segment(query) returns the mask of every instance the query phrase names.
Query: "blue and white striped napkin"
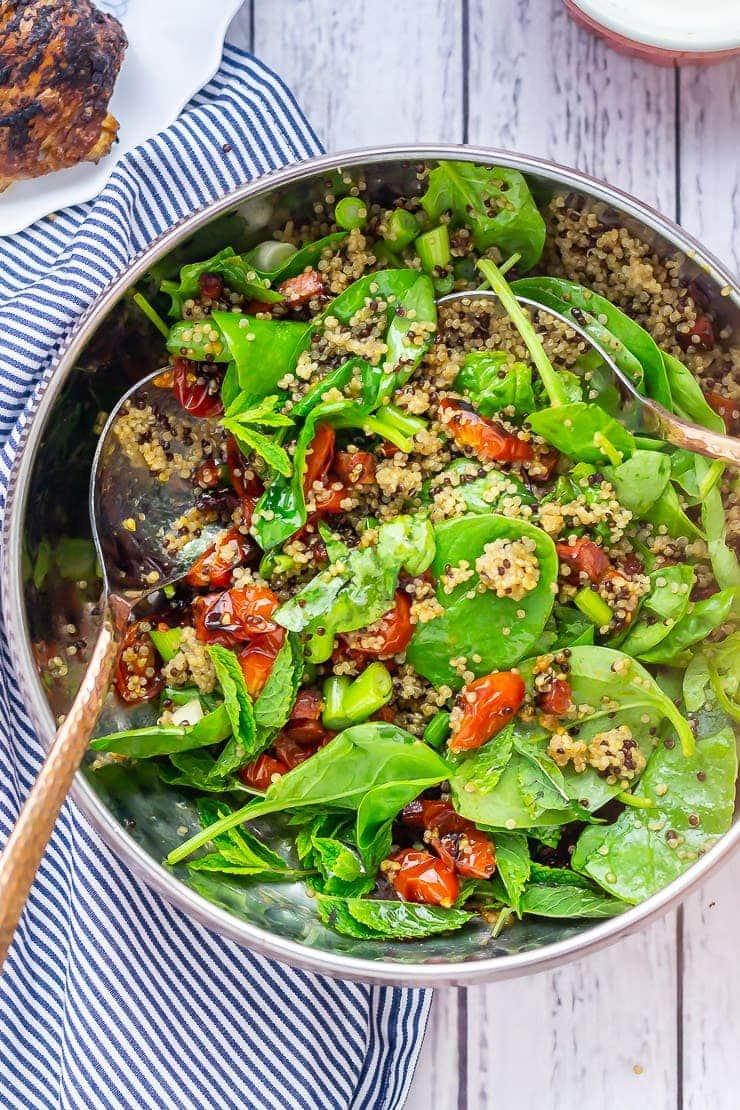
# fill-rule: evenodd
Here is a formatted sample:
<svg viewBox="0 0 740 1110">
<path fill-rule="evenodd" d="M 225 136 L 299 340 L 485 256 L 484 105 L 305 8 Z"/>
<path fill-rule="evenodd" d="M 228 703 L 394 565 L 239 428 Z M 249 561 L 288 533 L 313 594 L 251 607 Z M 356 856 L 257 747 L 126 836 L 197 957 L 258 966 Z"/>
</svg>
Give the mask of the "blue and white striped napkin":
<svg viewBox="0 0 740 1110">
<path fill-rule="evenodd" d="M 0 1104 L 4 1110 L 106 1108 L 146 1110 L 325 1110 L 393 1110 L 405 1100 L 426 1019 L 430 997 L 423 992 L 340 982 L 289 968 L 247 952 L 195 923 L 142 885 L 120 862 L 69 802 L 63 810 L 0 980 Z M 58 347 L 86 307 L 131 258 L 178 219 L 250 178 L 322 150 L 291 94 L 273 73 L 247 54 L 227 46 L 221 70 L 172 127 L 123 158 L 98 200 L 42 221 L 0 244 L 0 511 L 21 426 L 33 412 Z M 4 841 L 41 763 L 41 748 L 19 699 L 4 639 L 0 637 L 0 842 Z"/>
</svg>

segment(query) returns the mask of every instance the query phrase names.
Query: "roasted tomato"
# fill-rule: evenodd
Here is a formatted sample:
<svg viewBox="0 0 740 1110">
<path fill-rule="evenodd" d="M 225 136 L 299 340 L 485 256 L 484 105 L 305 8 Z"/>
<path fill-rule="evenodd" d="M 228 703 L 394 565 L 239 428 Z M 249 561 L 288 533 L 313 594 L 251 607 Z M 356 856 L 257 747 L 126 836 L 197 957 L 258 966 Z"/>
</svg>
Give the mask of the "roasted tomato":
<svg viewBox="0 0 740 1110">
<path fill-rule="evenodd" d="M 532 444 L 507 431 L 499 423 L 480 416 L 468 403 L 444 399 L 440 405 L 440 414 L 443 422 L 458 446 L 470 450 L 479 458 L 485 460 L 510 462 L 533 460 L 534 452 Z"/>
<path fill-rule="evenodd" d="M 173 387 L 178 403 L 193 416 L 200 418 L 214 418 L 222 415 L 224 410 L 217 381 L 199 372 L 199 365 L 187 359 L 177 358 L 174 363 L 173 372 Z"/>
<path fill-rule="evenodd" d="M 222 277 L 218 274 L 214 273 L 204 272 L 199 277 L 199 291 L 202 296 L 215 300 L 219 298 L 223 291 L 224 285 Z"/>
<path fill-rule="evenodd" d="M 717 392 L 711 391 L 706 394 L 706 399 L 709 404 L 714 410 L 724 421 L 728 432 L 732 434 L 738 434 L 740 431 L 740 401 L 733 401 L 729 398 Z"/>
<path fill-rule="evenodd" d="M 310 269 L 303 272 L 282 282 L 278 287 L 278 292 L 282 293 L 290 306 L 300 306 L 306 304 L 311 300 L 324 294 L 325 290 L 324 284 L 320 273 L 314 269 Z"/>
<path fill-rule="evenodd" d="M 151 699 L 159 694 L 164 685 L 157 653 L 147 628 L 142 627 L 144 622 L 138 621 L 129 626 L 125 635 L 122 653 L 116 670 L 115 689 L 121 699 L 128 704 L 134 704 Z"/>
<path fill-rule="evenodd" d="M 256 759 L 242 767 L 237 772 L 238 777 L 248 786 L 255 790 L 266 791 L 272 783 L 274 776 L 286 774 L 290 768 L 282 761 L 268 754 L 262 754 Z"/>
<path fill-rule="evenodd" d="M 676 339 L 682 350 L 687 351 L 690 346 L 698 347 L 702 349 L 709 350 L 715 346 L 715 338 L 712 320 L 708 315 L 701 313 L 696 316 L 694 324 L 688 332 L 677 331 Z"/>
<path fill-rule="evenodd" d="M 372 657 L 386 659 L 403 652 L 411 640 L 413 629 L 410 616 L 411 604 L 407 594 L 398 589 L 394 596 L 394 607 L 367 628 L 344 634 L 340 638 L 344 647 L 352 654 L 357 653 L 365 657 Z"/>
<path fill-rule="evenodd" d="M 318 689 L 303 687 L 298 693 L 290 714 L 290 720 L 318 720 L 321 716 L 324 704 L 323 697 Z"/>
<path fill-rule="evenodd" d="M 283 628 L 275 626 L 274 630 L 254 635 L 246 646 L 239 654 L 239 661 L 249 693 L 252 698 L 259 696 L 270 674 L 276 658 L 284 642 L 285 632 Z"/>
<path fill-rule="evenodd" d="M 574 571 L 584 573 L 592 583 L 599 584 L 611 568 L 610 560 L 602 548 L 587 538 L 577 538 L 574 543 L 559 542 L 555 545 L 559 559 Z"/>
<path fill-rule="evenodd" d="M 494 844 L 488 836 L 477 829 L 473 823 L 460 816 L 449 802 L 423 799 L 417 799 L 404 808 L 401 814 L 402 821 L 411 827 L 424 828 L 430 834 L 429 844 L 442 860 L 455 870 L 458 876 L 487 879 L 494 873 L 496 865 Z"/>
<path fill-rule="evenodd" d="M 569 682 L 562 678 L 555 678 L 547 690 L 543 691 L 537 698 L 538 707 L 545 713 L 554 716 L 559 717 L 567 715 L 572 705 L 572 689 Z"/>
<path fill-rule="evenodd" d="M 211 547 L 207 549 L 193 565 L 185 577 L 185 581 L 189 586 L 200 589 L 208 588 L 223 589 L 229 585 L 234 569 L 244 563 L 252 553 L 255 544 L 250 537 L 241 532 L 237 527 L 222 534 Z"/>
<path fill-rule="evenodd" d="M 407 849 L 393 855 L 388 862 L 386 872 L 395 890 L 404 901 L 450 907 L 459 896 L 459 882 L 454 870 L 442 860 L 429 852 L 412 849 Z"/>
<path fill-rule="evenodd" d="M 336 453 L 332 469 L 333 473 L 345 486 L 370 485 L 374 483 L 376 470 L 374 457 L 370 452 L 358 450 L 354 452 L 340 451 Z"/>
<path fill-rule="evenodd" d="M 455 752 L 478 748 L 508 724 L 524 701 L 525 685 L 520 675 L 512 671 L 500 671 L 481 677 L 464 687 L 457 699 L 457 706 L 461 711 L 460 721 L 453 730 L 449 744 L 450 749 Z"/>
<path fill-rule="evenodd" d="M 250 586 L 194 599 L 193 606 L 197 639 L 207 643 L 217 643 L 227 647 L 246 642 L 257 636 L 276 632 L 280 627 L 270 619 L 278 606 L 278 598 L 269 588 L 261 586 Z"/>
<path fill-rule="evenodd" d="M 281 732 L 275 740 L 272 747 L 275 756 L 291 770 L 309 758 L 314 754 L 315 748 L 301 745 L 286 732 Z"/>
</svg>

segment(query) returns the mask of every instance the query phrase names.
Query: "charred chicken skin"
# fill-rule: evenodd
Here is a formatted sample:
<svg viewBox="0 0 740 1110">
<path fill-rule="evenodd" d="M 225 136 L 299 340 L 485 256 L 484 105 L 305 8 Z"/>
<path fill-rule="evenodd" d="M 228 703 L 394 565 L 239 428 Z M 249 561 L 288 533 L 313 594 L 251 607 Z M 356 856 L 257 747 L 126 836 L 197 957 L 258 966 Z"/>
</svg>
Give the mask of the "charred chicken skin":
<svg viewBox="0 0 740 1110">
<path fill-rule="evenodd" d="M 118 123 L 107 109 L 127 44 L 125 33 L 116 19 L 97 10 L 89 0 L 12 0 L 0 4 L 0 190 L 21 179 L 32 178 L 85 161 L 97 161 L 108 153 L 117 133 Z"/>
</svg>

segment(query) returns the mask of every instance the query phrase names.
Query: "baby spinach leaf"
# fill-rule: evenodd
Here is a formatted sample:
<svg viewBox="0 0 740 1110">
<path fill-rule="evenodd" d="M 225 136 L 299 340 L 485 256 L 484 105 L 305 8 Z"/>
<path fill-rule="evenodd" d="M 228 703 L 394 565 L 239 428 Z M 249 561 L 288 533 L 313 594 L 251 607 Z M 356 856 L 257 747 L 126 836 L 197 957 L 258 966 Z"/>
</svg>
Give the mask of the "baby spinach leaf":
<svg viewBox="0 0 740 1110">
<path fill-rule="evenodd" d="M 332 807 L 356 811 L 367 793 L 375 787 L 387 783 L 418 780 L 429 786 L 446 779 L 450 767 L 436 752 L 396 726 L 380 722 L 367 722 L 343 731 L 308 760 L 296 767 L 270 786 L 264 798 L 249 804 L 178 847 L 168 858 L 169 863 L 177 863 L 214 836 L 244 822 L 266 814 L 305 807 Z"/>
<path fill-rule="evenodd" d="M 275 269 L 268 271 L 259 268 L 255 263 L 259 256 L 257 249 L 253 249 L 244 255 L 244 262 L 262 278 L 267 279 L 273 285 L 300 274 L 309 268 L 315 268 L 317 264 L 324 256 L 325 252 L 335 250 L 347 237 L 348 233 L 341 230 L 305 244 Z"/>
<path fill-rule="evenodd" d="M 687 611 L 690 601 L 690 593 L 696 578 L 693 567 L 688 564 L 679 564 L 660 568 L 650 573 L 650 592 L 644 597 L 638 616 L 629 627 L 626 635 L 619 640 L 621 651 L 638 659 L 662 642 L 671 632 Z"/>
<path fill-rule="evenodd" d="M 496 867 L 506 891 L 508 904 L 515 910 L 519 910 L 521 897 L 529 879 L 531 870 L 531 861 L 527 837 L 522 833 L 498 831 L 495 837 Z"/>
<path fill-rule="evenodd" d="M 548 307 L 555 309 L 581 327 L 608 353 L 640 390 L 644 373 L 644 392 L 670 410 L 672 406 L 671 392 L 661 352 L 648 332 L 605 298 L 578 284 L 564 279 L 544 277 L 525 278 L 513 283 L 512 288 L 516 294 L 529 297 Z"/>
<path fill-rule="evenodd" d="M 687 757 L 675 746 L 657 745 L 634 796 L 649 799 L 653 804 L 649 810 L 627 808 L 612 825 L 588 828 L 579 839 L 572 860 L 573 868 L 586 874 L 613 895 L 633 904 L 648 898 L 674 880 L 730 827 L 733 814 L 737 765 L 736 745 L 733 730 L 728 726 L 714 734 L 698 739 L 693 753 Z"/>
<path fill-rule="evenodd" d="M 232 728 L 233 736 L 218 758 L 212 772 L 214 780 L 229 774 L 259 754 L 252 703 L 239 662 L 233 651 L 219 645 L 210 645 L 208 649 L 224 699 L 224 703 Z"/>
<path fill-rule="evenodd" d="M 684 652 L 697 643 L 703 642 L 707 636 L 726 621 L 732 612 L 738 597 L 738 589 L 727 589 L 698 602 L 690 604 L 686 612 L 665 637 L 656 646 L 641 653 L 640 657 L 643 662 L 661 665 L 682 665 Z"/>
<path fill-rule="evenodd" d="M 495 840 L 499 830 L 529 829 L 536 825 L 553 825 L 564 824 L 577 819 L 589 819 L 589 814 L 584 809 L 582 817 L 578 806 L 565 801 L 556 801 L 556 808 L 546 809 L 536 804 L 536 798 L 541 792 L 544 798 L 544 783 L 542 775 L 535 784 L 534 778 L 536 771 L 528 760 L 515 750 L 493 790 L 487 793 L 479 792 L 474 779 L 460 776 L 458 770 L 449 778 L 454 806 L 459 814 L 483 828 L 492 829 Z M 524 787 L 529 790 L 529 801 L 524 799 L 520 774 L 524 771 Z"/>
<path fill-rule="evenodd" d="M 624 901 L 606 896 L 598 890 L 589 890 L 577 885 L 530 883 L 522 894 L 519 906 L 520 913 L 550 918 L 607 918 L 624 911 L 628 908 Z M 569 876 L 572 872 L 564 871 Z"/>
<path fill-rule="evenodd" d="M 669 457 L 654 451 L 637 450 L 631 457 L 615 467 L 603 467 L 603 475 L 612 485 L 620 504 L 631 511 L 636 517 L 643 518 L 663 493 L 671 476 L 671 461 Z"/>
<path fill-rule="evenodd" d="M 145 758 L 188 751 L 221 742 L 231 735 L 232 729 L 231 721 L 225 705 L 221 705 L 195 724 L 182 727 L 153 725 L 111 734 L 92 740 L 90 746 L 93 750 L 110 752 L 136 758 Z"/>
<path fill-rule="evenodd" d="M 420 201 L 432 221 L 437 223 L 445 212 L 450 211 L 459 223 L 471 228 L 476 249 L 483 252 L 495 245 L 505 257 L 517 252 L 522 256 L 519 266 L 522 271 L 529 270 L 539 260 L 544 246 L 546 230 L 544 221 L 533 199 L 525 178 L 518 171 L 502 167 L 476 165 L 468 162 L 444 161 L 429 174 L 428 187 Z"/>
<path fill-rule="evenodd" d="M 472 915 L 462 910 L 395 901 L 385 901 L 358 898 L 342 899 L 317 895 L 317 910 L 323 922 L 343 934 L 359 938 L 415 939 L 460 928 L 471 920 Z"/>
<path fill-rule="evenodd" d="M 541 410 L 530 415 L 528 422 L 532 430 L 569 457 L 594 464 L 610 464 L 617 466 L 632 455 L 637 447 L 634 438 L 623 426 L 596 404 L 583 402 L 575 402 Z"/>
<path fill-rule="evenodd" d="M 356 842 L 361 853 L 366 871 L 374 875 L 381 861 L 388 856 L 391 847 L 393 822 L 401 810 L 432 784 L 426 775 L 421 778 L 414 778 L 382 784 L 371 789 L 365 795 L 358 806 L 356 825 Z"/>
<path fill-rule="evenodd" d="M 507 516 L 506 509 L 515 497 L 524 505 L 534 505 L 537 501 L 518 476 L 493 469 L 480 476 L 481 467 L 467 459 L 456 459 L 435 477 L 426 481 L 422 493 L 422 501 L 427 504 L 431 502 L 434 496 L 448 489 L 453 491 L 456 500 L 462 503 L 468 512 L 479 514 L 501 513 Z"/>
<path fill-rule="evenodd" d="M 346 559 L 322 571 L 275 612 L 274 620 L 294 632 L 312 632 L 319 626 L 336 633 L 368 626 L 390 608 L 401 568 L 413 575 L 421 574 L 430 565 L 434 552 L 434 535 L 431 524 L 422 516 L 401 516 L 379 527 L 376 546 L 353 549 Z"/>
<path fill-rule="evenodd" d="M 510 363 L 506 352 L 493 352 L 471 351 L 465 357 L 462 368 L 455 381 L 454 388 L 468 396 L 476 409 L 485 417 L 495 416 L 503 410 L 511 408 L 517 416 L 526 416 L 536 408 L 532 383 L 532 371 L 529 365 L 519 362 Z"/>
<path fill-rule="evenodd" d="M 684 512 L 673 484 L 669 482 L 660 496 L 650 509 L 649 518 L 656 532 L 663 526 L 668 534 L 676 538 L 685 537 L 690 540 L 704 538 L 702 533 Z M 724 522 L 724 509 L 721 516 Z"/>
<path fill-rule="evenodd" d="M 661 353 L 672 396 L 674 412 L 714 431 L 721 433 L 725 431 L 724 421 L 711 407 L 707 401 L 695 376 L 675 357 L 665 352 Z"/>
<path fill-rule="evenodd" d="M 456 789 L 464 791 L 468 789 L 468 784 L 472 784 L 478 794 L 484 795 L 489 794 L 494 790 L 511 758 L 513 750 L 513 723 L 495 735 L 479 748 L 462 757 L 455 767 L 455 775 Z"/>
<path fill-rule="evenodd" d="M 736 556 L 727 543 L 727 530 L 724 506 L 720 490 L 716 484 L 707 492 L 702 504 L 701 512 L 709 555 L 716 581 L 721 588 L 740 587 L 740 565 Z M 702 484 L 711 465 L 709 461 L 697 455 L 695 461 L 698 481 Z"/>
<path fill-rule="evenodd" d="M 289 320 L 259 319 L 254 316 L 219 311 L 213 313 L 210 319 L 220 331 L 225 345 L 226 361 L 234 360 L 239 388 L 251 404 L 279 391 L 279 381 L 294 369 L 302 352 L 309 346 L 313 324 Z"/>
<path fill-rule="evenodd" d="M 498 539 L 515 541 L 525 537 L 533 541 L 539 570 L 538 584 L 519 600 L 498 596 L 490 590 L 478 593 L 478 572 L 447 594 L 440 582 L 436 598 L 445 610 L 441 616 L 417 626 L 406 656 L 417 671 L 436 685 L 448 684 L 457 689 L 461 684 L 460 674 L 450 663 L 451 658 L 465 656 L 468 668 L 478 677 L 499 669 L 508 669 L 531 650 L 543 631 L 554 601 L 553 586 L 558 574 L 558 561 L 552 540 L 545 532 L 528 523 L 493 514 L 464 516 L 435 525 L 436 554 L 431 569 L 438 583 L 448 567 L 456 567 L 465 559 L 473 570 L 486 545 Z"/>
<path fill-rule="evenodd" d="M 199 277 L 205 273 L 220 275 L 228 288 L 234 292 L 243 294 L 253 300 L 271 303 L 283 301 L 283 295 L 270 288 L 245 258 L 235 253 L 232 247 L 226 247 L 212 257 L 202 262 L 195 262 L 184 265 L 180 271 L 179 281 L 165 280 L 161 282 L 160 289 L 171 297 L 170 316 L 181 317 L 184 300 L 199 296 Z"/>
</svg>

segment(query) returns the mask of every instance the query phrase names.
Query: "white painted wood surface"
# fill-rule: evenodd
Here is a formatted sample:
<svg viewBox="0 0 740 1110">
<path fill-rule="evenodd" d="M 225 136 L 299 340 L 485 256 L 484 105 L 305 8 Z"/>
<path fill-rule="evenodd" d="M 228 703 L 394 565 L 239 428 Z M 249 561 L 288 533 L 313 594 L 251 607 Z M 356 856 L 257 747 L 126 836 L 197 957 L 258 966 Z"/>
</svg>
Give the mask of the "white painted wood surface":
<svg viewBox="0 0 740 1110">
<path fill-rule="evenodd" d="M 289 82 L 327 150 L 406 141 L 468 141 L 542 155 L 579 168 L 631 192 L 680 221 L 731 267 L 740 265 L 740 63 L 674 72 L 620 57 L 570 23 L 560 0 L 248 0 L 231 27 L 230 40 L 252 49 Z M 736 1048 L 740 1013 L 740 961 L 736 955 L 740 918 L 740 857 L 736 859 L 681 909 L 635 937 L 553 973 L 478 988 L 437 991 L 422 1055 L 407 1106 L 411 1110 L 733 1110 L 740 1106 L 740 1054 Z"/>
</svg>

